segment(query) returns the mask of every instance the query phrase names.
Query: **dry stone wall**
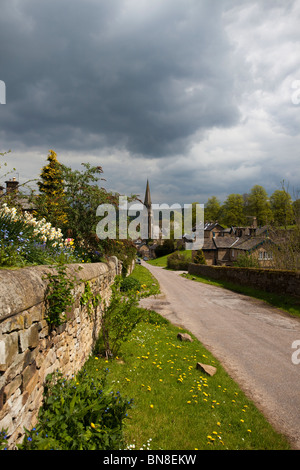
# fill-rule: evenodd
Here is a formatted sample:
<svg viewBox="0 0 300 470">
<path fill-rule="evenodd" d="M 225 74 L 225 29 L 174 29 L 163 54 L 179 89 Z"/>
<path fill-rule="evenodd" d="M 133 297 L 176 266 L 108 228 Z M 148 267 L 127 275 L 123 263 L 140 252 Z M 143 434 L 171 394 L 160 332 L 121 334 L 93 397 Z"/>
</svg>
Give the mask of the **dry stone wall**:
<svg viewBox="0 0 300 470">
<path fill-rule="evenodd" d="M 55 329 L 50 329 L 45 317 L 45 293 L 48 281 L 44 277 L 53 269 L 45 266 L 29 267 L 16 270 L 0 270 L 0 429 L 7 429 L 9 448 L 14 448 L 16 444 L 22 440 L 25 428 L 30 429 L 36 423 L 38 411 L 41 405 L 43 396 L 43 385 L 48 374 L 58 369 L 66 376 L 70 376 L 80 370 L 90 355 L 100 330 L 100 308 L 91 314 L 86 307 L 80 306 L 80 299 L 84 291 L 85 282 L 89 281 L 93 294 L 100 294 L 103 300 L 109 301 L 112 283 L 121 270 L 121 266 L 117 259 L 113 257 L 108 262 L 82 265 L 68 265 L 67 272 L 77 277 L 78 281 L 75 288 L 75 301 L 67 313 L 67 322 Z"/>
<path fill-rule="evenodd" d="M 267 269 L 247 268 L 199 265 L 190 263 L 188 269 L 189 274 L 194 275 L 206 276 L 213 280 L 222 280 L 232 282 L 240 285 L 249 286 L 268 292 L 272 292 L 280 294 L 288 294 L 296 297 L 300 297 L 300 272 Z"/>
</svg>

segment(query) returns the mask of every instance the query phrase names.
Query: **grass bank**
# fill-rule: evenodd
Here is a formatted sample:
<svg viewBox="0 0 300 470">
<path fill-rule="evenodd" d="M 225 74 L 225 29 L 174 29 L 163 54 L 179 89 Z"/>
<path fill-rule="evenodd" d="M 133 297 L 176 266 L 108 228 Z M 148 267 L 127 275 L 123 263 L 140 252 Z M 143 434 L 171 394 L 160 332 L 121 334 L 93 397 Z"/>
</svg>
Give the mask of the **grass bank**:
<svg viewBox="0 0 300 470">
<path fill-rule="evenodd" d="M 264 449 L 289 449 L 289 445 L 285 438 L 276 432 L 226 372 L 218 361 L 202 345 L 194 336 L 192 342 L 182 342 L 177 337 L 178 333 L 187 331 L 174 326 L 156 312 L 145 310 L 145 318 L 133 331 L 127 342 L 123 343 L 118 357 L 109 361 L 95 355 L 89 359 L 87 366 L 91 374 L 101 373 L 103 369 L 109 369 L 108 380 L 113 391 L 133 400 L 133 405 L 128 414 L 124 429 L 127 446 L 134 449 L 147 448 L 154 450 L 181 450 L 208 449 L 213 450 L 228 449 L 232 450 L 243 449 L 253 450 Z M 137 265 L 131 275 L 148 286 L 154 287 L 153 277 L 147 269 Z M 218 370 L 212 378 L 196 368 L 197 362 L 215 366 Z"/>
<path fill-rule="evenodd" d="M 160 287 L 158 282 L 156 278 L 144 267 L 140 265 L 136 264 L 134 269 L 132 273 L 129 277 L 133 278 L 139 281 L 140 283 L 141 284 L 146 286 L 145 290 L 146 290 L 148 295 L 154 295 L 159 293 L 160 291 Z"/>
<path fill-rule="evenodd" d="M 154 259 L 148 260 L 147 263 L 154 266 L 165 267 L 167 267 L 167 259 L 169 255 L 167 255 Z"/>
<path fill-rule="evenodd" d="M 146 448 L 153 450 L 202 450 L 209 449 L 213 450 L 228 449 L 233 450 L 244 449 L 253 450 L 290 449 L 284 437 L 275 432 L 263 416 L 232 380 L 211 354 L 194 337 L 192 342 L 181 342 L 177 337 L 178 332 L 186 331 L 173 326 L 155 312 L 147 312 L 147 318 L 136 327 L 128 341 L 123 344 L 118 358 L 107 361 L 97 356 L 90 358 L 88 368 L 93 375 L 105 368 L 109 369 L 108 380 L 113 391 L 133 400 L 133 405 L 128 414 L 124 429 L 125 438 L 128 447 L 137 449 Z M 217 373 L 211 377 L 196 369 L 197 361 L 217 367 Z"/>
<path fill-rule="evenodd" d="M 167 269 L 167 260 L 170 255 L 170 254 L 154 259 L 146 261 L 150 264 L 150 265 L 162 267 Z M 183 250 L 178 252 L 182 255 L 190 262 L 192 261 L 192 251 L 190 250 Z"/>
</svg>

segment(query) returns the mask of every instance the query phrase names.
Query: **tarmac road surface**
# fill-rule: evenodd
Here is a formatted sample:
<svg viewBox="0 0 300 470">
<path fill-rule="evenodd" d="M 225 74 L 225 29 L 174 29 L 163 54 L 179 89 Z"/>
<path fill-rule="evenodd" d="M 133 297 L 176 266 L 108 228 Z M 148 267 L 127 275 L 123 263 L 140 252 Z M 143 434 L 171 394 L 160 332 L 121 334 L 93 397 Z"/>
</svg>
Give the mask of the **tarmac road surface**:
<svg viewBox="0 0 300 470">
<path fill-rule="evenodd" d="M 295 449 L 300 449 L 300 319 L 294 318 L 280 310 L 272 307 L 261 301 L 217 287 L 186 279 L 177 272 L 150 265 L 142 261 L 143 265 L 156 277 L 160 285 L 161 295 L 144 299 L 139 303 L 143 306 L 157 311 L 174 324 L 186 328 L 218 359 L 229 374 L 264 415 L 277 431 L 285 434 Z M 292 345 L 295 341 L 299 341 L 298 346 Z"/>
</svg>

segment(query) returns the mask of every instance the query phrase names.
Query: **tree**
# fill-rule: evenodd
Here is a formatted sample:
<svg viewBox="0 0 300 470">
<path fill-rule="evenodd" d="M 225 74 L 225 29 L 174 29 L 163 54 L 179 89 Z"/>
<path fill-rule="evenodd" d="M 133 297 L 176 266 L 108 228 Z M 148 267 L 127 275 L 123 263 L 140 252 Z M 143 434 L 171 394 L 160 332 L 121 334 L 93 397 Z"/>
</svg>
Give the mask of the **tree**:
<svg viewBox="0 0 300 470">
<path fill-rule="evenodd" d="M 88 163 L 82 163 L 83 170 L 74 170 L 62 164 L 62 172 L 65 186 L 66 206 L 66 210 L 68 221 L 66 234 L 70 237 L 74 238 L 76 244 L 88 258 L 91 262 L 98 261 L 104 256 L 111 256 L 115 255 L 123 264 L 123 268 L 127 268 L 136 254 L 136 249 L 130 240 L 120 240 L 117 233 L 116 239 L 112 239 L 100 240 L 96 233 L 96 228 L 99 221 L 97 214 L 97 209 L 100 204 L 110 204 L 114 206 L 118 215 L 119 194 L 108 191 L 99 185 L 103 171 L 102 166 L 93 166 Z M 136 199 L 136 195 L 131 195 L 128 200 Z"/>
<path fill-rule="evenodd" d="M 81 246 L 83 250 L 99 251 L 102 255 L 107 242 L 99 240 L 96 234 L 96 227 L 99 219 L 96 214 L 97 208 L 100 204 L 109 203 L 114 204 L 116 207 L 118 203 L 118 195 L 108 192 L 98 184 L 103 170 L 101 166 L 92 166 L 88 163 L 82 163 L 84 170 L 74 170 L 62 164 L 62 172 L 66 201 L 66 212 L 68 220 L 67 229 L 68 236 L 74 238 L 77 243 L 77 246 Z"/>
<path fill-rule="evenodd" d="M 162 245 L 158 245 L 155 249 L 155 254 L 158 258 L 174 252 L 174 241 L 170 239 L 165 239 Z"/>
<path fill-rule="evenodd" d="M 48 164 L 43 167 L 40 176 L 40 181 L 37 182 L 40 193 L 36 200 L 39 216 L 45 217 L 53 226 L 62 228 L 67 224 L 66 206 L 66 199 L 64 189 L 64 182 L 62 173 L 62 165 L 58 162 L 56 153 L 52 150 L 50 150 L 47 158 Z"/>
<path fill-rule="evenodd" d="M 216 221 L 217 221 L 220 216 L 221 210 L 221 204 L 219 200 L 218 200 L 216 196 L 211 196 L 208 200 L 205 206 L 204 214 L 205 222 Z"/>
<path fill-rule="evenodd" d="M 294 216 L 291 196 L 290 196 L 288 192 L 284 190 L 276 190 L 271 196 L 270 201 L 271 207 L 273 214 L 273 218 L 275 225 L 280 226 L 284 226 L 285 228 L 289 225 L 293 223 L 294 219 Z"/>
<path fill-rule="evenodd" d="M 246 223 L 245 219 L 244 208 L 244 200 L 242 195 L 238 194 L 230 194 L 227 198 L 222 207 L 222 221 L 225 225 L 230 226 L 242 226 Z"/>
<path fill-rule="evenodd" d="M 234 266 L 238 267 L 259 268 L 259 263 L 256 257 L 252 254 L 248 252 L 245 252 L 240 254 L 239 253 L 237 261 L 234 264 Z"/>
<path fill-rule="evenodd" d="M 300 226 L 300 200 L 298 197 L 292 204 L 294 216 L 294 221 L 295 219 L 296 224 Z"/>
<path fill-rule="evenodd" d="M 197 251 L 193 260 L 193 263 L 198 264 L 206 265 L 206 260 L 202 249 L 197 250 Z"/>
<path fill-rule="evenodd" d="M 258 225 L 264 225 L 272 221 L 272 213 L 267 193 L 263 187 L 259 185 L 254 185 L 248 197 L 248 206 L 247 211 L 249 216 L 256 216 Z"/>
</svg>

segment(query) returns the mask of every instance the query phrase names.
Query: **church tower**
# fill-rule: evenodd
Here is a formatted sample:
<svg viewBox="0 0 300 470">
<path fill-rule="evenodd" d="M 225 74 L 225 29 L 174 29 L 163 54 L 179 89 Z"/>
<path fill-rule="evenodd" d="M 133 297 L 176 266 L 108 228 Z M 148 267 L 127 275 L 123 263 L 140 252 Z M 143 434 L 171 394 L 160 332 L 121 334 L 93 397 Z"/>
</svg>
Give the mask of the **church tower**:
<svg viewBox="0 0 300 470">
<path fill-rule="evenodd" d="M 145 194 L 144 205 L 146 207 L 148 214 L 148 240 L 153 238 L 152 237 L 153 220 L 152 205 L 150 192 L 150 188 L 148 178 L 147 181 L 146 190 Z"/>
</svg>

